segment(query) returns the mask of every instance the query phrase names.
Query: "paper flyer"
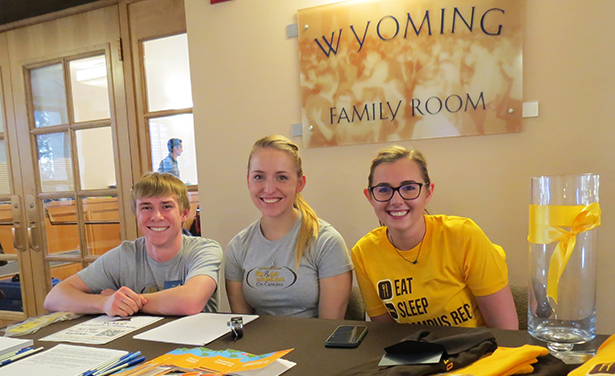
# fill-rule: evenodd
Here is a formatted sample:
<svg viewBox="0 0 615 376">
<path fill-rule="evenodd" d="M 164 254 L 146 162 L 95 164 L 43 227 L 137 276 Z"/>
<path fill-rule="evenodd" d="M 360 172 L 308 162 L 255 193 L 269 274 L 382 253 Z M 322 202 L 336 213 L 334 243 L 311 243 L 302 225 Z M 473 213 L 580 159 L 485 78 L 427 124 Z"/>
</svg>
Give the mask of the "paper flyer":
<svg viewBox="0 0 615 376">
<path fill-rule="evenodd" d="M 162 319 L 162 317 L 146 316 L 118 317 L 112 317 L 103 315 L 68 328 L 40 339 L 40 341 L 45 341 L 68 342 L 90 344 L 105 344 L 115 339 Z"/>
<path fill-rule="evenodd" d="M 0 374 L 4 376 L 27 375 L 66 376 L 75 376 L 96 368 L 113 360 L 117 361 L 121 357 L 127 355 L 128 351 L 94 347 L 62 344 L 58 344 L 50 349 L 30 356 L 7 365 L 0 368 Z"/>
</svg>

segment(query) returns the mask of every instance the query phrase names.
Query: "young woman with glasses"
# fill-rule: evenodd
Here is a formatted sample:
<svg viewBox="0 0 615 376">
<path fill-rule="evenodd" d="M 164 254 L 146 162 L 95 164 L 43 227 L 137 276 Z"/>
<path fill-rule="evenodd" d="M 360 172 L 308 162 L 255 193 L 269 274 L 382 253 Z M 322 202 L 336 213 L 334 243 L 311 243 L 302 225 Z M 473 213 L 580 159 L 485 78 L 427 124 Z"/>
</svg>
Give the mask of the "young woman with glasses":
<svg viewBox="0 0 615 376">
<path fill-rule="evenodd" d="M 249 157 L 247 183 L 253 203 L 262 212 L 262 217 L 242 231 L 232 239 L 225 254 L 225 269 L 226 287 L 232 313 L 268 315 L 278 315 L 343 319 L 352 285 L 352 264 L 343 238 L 331 225 L 319 219 L 300 194 L 306 183 L 306 178 L 303 174 L 297 145 L 282 136 L 268 136 L 256 141 Z"/>
<path fill-rule="evenodd" d="M 507 329 L 518 329 L 518 322 L 514 303 L 508 284 L 507 266 L 502 248 L 492 243 L 472 220 L 453 216 L 425 214 L 425 207 L 432 197 L 434 184 L 430 181 L 425 160 L 420 152 L 397 146 L 391 146 L 380 151 L 372 163 L 368 180 L 370 186 L 363 191 L 382 225 L 359 240 L 352 250 L 352 256 L 358 281 L 366 303 L 367 311 L 373 321 L 408 323 L 443 326 L 464 326 L 469 327 L 484 326 Z"/>
</svg>

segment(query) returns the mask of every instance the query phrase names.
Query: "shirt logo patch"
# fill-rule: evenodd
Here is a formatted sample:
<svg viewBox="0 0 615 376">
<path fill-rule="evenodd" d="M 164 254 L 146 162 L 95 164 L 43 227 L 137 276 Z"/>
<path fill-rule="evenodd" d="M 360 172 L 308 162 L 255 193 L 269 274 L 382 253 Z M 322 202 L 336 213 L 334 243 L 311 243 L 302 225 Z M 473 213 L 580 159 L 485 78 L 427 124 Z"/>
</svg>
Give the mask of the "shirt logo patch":
<svg viewBox="0 0 615 376">
<path fill-rule="evenodd" d="M 297 279 L 297 274 L 291 269 L 287 267 L 281 267 L 274 266 L 270 267 L 257 267 L 250 270 L 246 273 L 246 284 L 253 288 L 280 288 L 284 289 L 293 286 Z"/>
<path fill-rule="evenodd" d="M 588 373 L 587 371 L 587 375 L 615 375 L 615 362 L 610 362 L 612 363 L 602 363 L 596 364 Z"/>
<path fill-rule="evenodd" d="M 143 294 L 154 293 L 159 291 L 160 290 L 158 286 L 155 284 L 150 284 L 152 285 L 148 285 L 143 288 L 140 293 Z"/>
<path fill-rule="evenodd" d="M 378 290 L 379 296 L 381 300 L 387 300 L 392 299 L 393 295 L 393 291 L 392 284 L 390 280 L 383 280 L 378 282 Z"/>
</svg>

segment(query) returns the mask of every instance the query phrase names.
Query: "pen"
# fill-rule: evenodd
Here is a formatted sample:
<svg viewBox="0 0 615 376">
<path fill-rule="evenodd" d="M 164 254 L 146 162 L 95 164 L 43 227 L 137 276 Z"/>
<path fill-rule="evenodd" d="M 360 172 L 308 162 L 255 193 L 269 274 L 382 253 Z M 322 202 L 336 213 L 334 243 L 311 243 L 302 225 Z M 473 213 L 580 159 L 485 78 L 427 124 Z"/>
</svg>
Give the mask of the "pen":
<svg viewBox="0 0 615 376">
<path fill-rule="evenodd" d="M 108 370 L 119 366 L 120 365 L 125 364 L 129 362 L 138 357 L 141 353 L 140 351 L 136 351 L 138 352 L 126 354 L 118 360 L 112 363 L 108 364 L 104 366 L 99 366 L 91 375 L 91 376 L 100 375 L 104 373 Z"/>
<path fill-rule="evenodd" d="M 110 322 L 125 321 L 131 321 L 132 317 L 131 316 L 127 316 L 125 317 L 121 317 L 115 318 L 111 320 L 109 320 Z"/>
<path fill-rule="evenodd" d="M 1 356 L 0 357 L 0 363 L 3 361 L 8 359 L 18 354 L 33 348 L 32 346 L 28 346 L 30 347 L 23 348 L 16 350 L 12 351 Z"/>
<path fill-rule="evenodd" d="M 80 374 L 79 376 L 92 376 L 96 373 L 103 369 L 107 368 L 112 365 L 114 365 L 132 355 L 134 353 L 128 353 L 128 354 L 121 356 L 112 357 L 112 358 L 100 364 L 94 368 L 86 371 Z"/>
<path fill-rule="evenodd" d="M 0 366 L 3 366 L 21 358 L 28 356 L 41 350 L 43 350 L 43 347 L 37 348 L 33 348 L 29 347 L 31 348 L 24 349 L 8 359 L 4 360 L 0 362 Z"/>
<path fill-rule="evenodd" d="M 122 364 L 118 365 L 115 367 L 107 370 L 102 373 L 98 374 L 95 375 L 99 376 L 103 376 L 112 374 L 124 368 L 130 367 L 141 362 L 145 360 L 145 356 L 140 356 Z"/>
</svg>

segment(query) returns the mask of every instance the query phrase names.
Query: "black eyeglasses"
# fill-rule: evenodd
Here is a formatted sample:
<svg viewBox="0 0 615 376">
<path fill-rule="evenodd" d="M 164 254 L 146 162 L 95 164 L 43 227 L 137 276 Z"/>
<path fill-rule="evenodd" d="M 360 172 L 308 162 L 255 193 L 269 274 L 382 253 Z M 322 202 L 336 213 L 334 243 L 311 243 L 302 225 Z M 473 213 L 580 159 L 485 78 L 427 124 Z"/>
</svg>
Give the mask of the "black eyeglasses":
<svg viewBox="0 0 615 376">
<path fill-rule="evenodd" d="M 412 200 L 416 199 L 420 195 L 422 187 L 427 185 L 430 183 L 419 183 L 413 182 L 404 184 L 397 187 L 393 187 L 388 185 L 381 185 L 369 187 L 369 191 L 374 199 L 379 202 L 385 202 L 391 200 L 396 190 L 402 198 L 406 200 Z"/>
</svg>

